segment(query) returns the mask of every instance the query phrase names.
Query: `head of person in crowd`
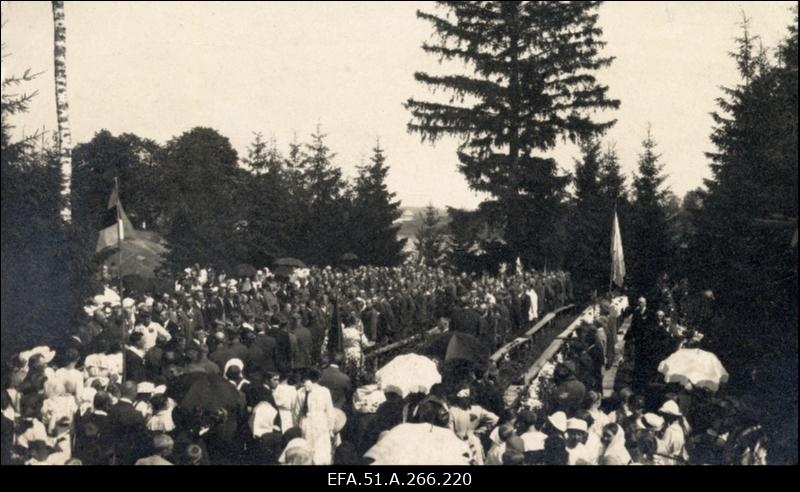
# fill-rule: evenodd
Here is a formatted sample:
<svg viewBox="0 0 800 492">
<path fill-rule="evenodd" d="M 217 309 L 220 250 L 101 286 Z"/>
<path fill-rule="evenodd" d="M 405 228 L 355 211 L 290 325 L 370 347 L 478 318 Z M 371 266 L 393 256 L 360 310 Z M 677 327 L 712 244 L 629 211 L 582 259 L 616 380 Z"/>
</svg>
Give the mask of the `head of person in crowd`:
<svg viewBox="0 0 800 492">
<path fill-rule="evenodd" d="M 676 422 L 680 422 L 683 417 L 679 407 L 675 401 L 671 400 L 667 400 L 659 409 L 658 413 L 664 418 L 665 428 Z"/>
<path fill-rule="evenodd" d="M 551 437 L 555 437 L 562 438 L 567 429 L 567 415 L 562 411 L 558 411 L 548 416 L 545 423 L 542 427 L 541 431 Z"/>
<path fill-rule="evenodd" d="M 137 331 L 130 334 L 129 337 L 129 342 L 130 346 L 134 347 L 140 350 L 144 350 L 146 346 L 146 341 L 143 334 Z"/>
<path fill-rule="evenodd" d="M 430 395 L 418 405 L 417 415 L 419 422 L 429 424 L 440 427 L 448 427 L 450 420 L 450 415 L 448 407 L 444 399 Z"/>
<path fill-rule="evenodd" d="M 243 374 L 244 363 L 239 359 L 234 358 L 227 361 L 224 370 L 224 374 L 225 378 L 233 382 L 237 383 L 243 379 Z"/>
<path fill-rule="evenodd" d="M 172 455 L 174 447 L 174 442 L 172 438 L 167 434 L 159 433 L 153 437 L 152 445 L 154 453 L 159 456 L 166 459 Z"/>
<path fill-rule="evenodd" d="M 652 464 L 654 456 L 657 450 L 657 441 L 653 433 L 643 429 L 637 429 L 632 432 L 631 438 L 627 440 L 626 445 L 633 461 L 642 464 Z"/>
<path fill-rule="evenodd" d="M 578 418 L 570 418 L 567 422 L 567 427 L 565 437 L 566 446 L 568 449 L 572 449 L 584 443 L 588 435 L 588 426 L 585 420 Z"/>
<path fill-rule="evenodd" d="M 93 402 L 93 410 L 96 412 L 106 412 L 110 409 L 111 403 L 111 399 L 108 393 L 103 391 L 99 391 L 94 395 Z"/>
<path fill-rule="evenodd" d="M 121 387 L 121 397 L 129 400 L 132 402 L 136 400 L 138 393 L 137 383 L 133 381 L 125 381 Z"/>
</svg>

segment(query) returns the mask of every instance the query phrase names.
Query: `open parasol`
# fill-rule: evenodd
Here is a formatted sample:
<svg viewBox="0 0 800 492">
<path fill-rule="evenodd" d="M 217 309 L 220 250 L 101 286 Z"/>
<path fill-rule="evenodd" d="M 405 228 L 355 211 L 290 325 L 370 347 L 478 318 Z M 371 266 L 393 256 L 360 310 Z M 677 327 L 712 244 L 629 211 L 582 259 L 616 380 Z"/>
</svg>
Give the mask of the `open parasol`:
<svg viewBox="0 0 800 492">
<path fill-rule="evenodd" d="M 715 392 L 719 389 L 720 385 L 728 381 L 729 374 L 714 353 L 695 348 L 684 348 L 675 352 L 659 364 L 658 371 L 664 375 L 664 381 L 668 383 L 678 383 L 688 388 L 695 387 L 705 388 Z"/>
<path fill-rule="evenodd" d="M 442 382 L 441 376 L 434 362 L 429 358 L 416 354 L 411 353 L 397 356 L 375 373 L 376 381 L 381 389 L 394 385 L 403 391 L 403 396 L 408 395 L 414 387 L 424 386 L 428 391 L 432 385 Z"/>
<path fill-rule="evenodd" d="M 448 428 L 438 427 L 428 423 L 405 423 L 394 427 L 385 434 L 364 456 L 374 460 L 373 465 L 469 465 L 470 450 L 467 443 L 461 440 Z"/>
</svg>

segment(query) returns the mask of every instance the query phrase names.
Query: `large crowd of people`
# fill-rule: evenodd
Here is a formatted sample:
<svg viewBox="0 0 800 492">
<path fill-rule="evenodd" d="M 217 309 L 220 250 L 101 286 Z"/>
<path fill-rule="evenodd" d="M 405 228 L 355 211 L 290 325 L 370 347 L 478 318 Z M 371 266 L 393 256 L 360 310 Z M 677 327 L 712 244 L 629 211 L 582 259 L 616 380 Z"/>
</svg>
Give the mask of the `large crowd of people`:
<svg viewBox="0 0 800 492">
<path fill-rule="evenodd" d="M 444 358 L 437 359 L 443 382 L 409 389 L 375 384 L 375 375 L 364 366 L 365 349 L 395 342 L 438 325 L 441 331 L 465 333 L 495 349 L 530 326 L 543 314 L 573 299 L 568 273 L 504 272 L 497 276 L 468 276 L 416 265 L 393 268 L 298 269 L 288 278 L 276 279 L 267 269 L 234 279 L 212 269 L 191 268 L 166 292 L 125 293 L 121 297 L 109 290 L 86 307 L 88 318 L 58 351 L 42 346 L 17 354 L 4 372 L 2 447 L 3 464 L 165 465 L 170 464 L 423 464 L 432 459 L 452 464 L 497 465 L 760 464 L 766 462 L 766 435 L 735 398 L 717 392 L 664 383 L 657 363 L 679 348 L 698 346 L 703 336 L 671 319 L 676 311 L 672 297 L 666 294 L 653 309 L 643 297 L 631 304 L 598 300 L 584 316 L 551 365 L 537 380 L 537 405 L 514 407 L 504 400 L 495 365 L 462 365 L 448 372 Z M 455 457 L 422 457 L 412 441 L 406 458 L 390 458 L 422 426 L 455 442 Z M 617 370 L 617 388 L 609 397 L 603 383 L 608 370 Z"/>
<path fill-rule="evenodd" d="M 443 402 L 452 388 L 427 388 L 411 396 L 386 388 L 365 398 L 379 403 L 365 405 L 357 399 L 373 378 L 363 362 L 366 349 L 404 339 L 438 325 L 447 330 L 469 333 L 494 349 L 523 330 L 544 313 L 568 302 L 573 296 L 569 273 L 516 270 L 496 276 L 458 275 L 441 269 L 409 265 L 393 268 L 363 267 L 343 271 L 330 269 L 298 269 L 288 278 L 277 279 L 266 269 L 233 278 L 211 268 L 190 267 L 169 289 L 116 293 L 110 288 L 86 308 L 88 317 L 56 351 L 41 346 L 15 356 L 4 370 L 2 462 L 37 464 L 284 463 L 308 457 L 311 464 L 326 464 L 344 459 L 359 461 L 381 434 L 398 423 L 419 418 L 406 400 L 429 401 L 438 393 Z M 497 413 L 503 410 L 489 376 L 479 378 Z M 308 447 L 310 454 L 288 452 L 299 443 Z"/>
</svg>

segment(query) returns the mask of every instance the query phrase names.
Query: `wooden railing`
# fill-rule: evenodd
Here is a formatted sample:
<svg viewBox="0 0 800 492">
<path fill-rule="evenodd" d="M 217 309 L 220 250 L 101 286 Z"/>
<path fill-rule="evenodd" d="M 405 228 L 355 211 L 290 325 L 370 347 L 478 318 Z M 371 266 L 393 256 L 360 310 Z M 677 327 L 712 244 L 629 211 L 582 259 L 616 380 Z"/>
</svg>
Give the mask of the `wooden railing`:
<svg viewBox="0 0 800 492">
<path fill-rule="evenodd" d="M 501 347 L 490 357 L 490 361 L 496 364 L 503 360 L 506 356 L 531 340 L 534 335 L 556 318 L 557 315 L 575 307 L 574 303 L 557 309 L 547 314 L 543 317 L 522 335 L 510 341 Z"/>
</svg>

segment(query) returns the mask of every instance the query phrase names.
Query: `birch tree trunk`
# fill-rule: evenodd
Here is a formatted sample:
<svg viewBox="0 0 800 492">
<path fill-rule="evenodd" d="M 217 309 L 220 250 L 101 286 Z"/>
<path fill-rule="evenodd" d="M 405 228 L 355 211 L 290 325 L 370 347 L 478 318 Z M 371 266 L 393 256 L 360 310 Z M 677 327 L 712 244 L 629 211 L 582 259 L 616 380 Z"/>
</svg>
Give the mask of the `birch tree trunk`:
<svg viewBox="0 0 800 492">
<path fill-rule="evenodd" d="M 71 223 L 72 218 L 71 201 L 71 186 L 72 164 L 71 152 L 72 148 L 71 133 L 69 122 L 69 108 L 67 98 L 66 55 L 66 32 L 64 6 L 64 1 L 52 1 L 54 28 L 54 70 L 56 105 L 58 128 L 59 160 L 61 176 L 61 188 L 62 206 L 60 214 L 65 223 Z"/>
</svg>

